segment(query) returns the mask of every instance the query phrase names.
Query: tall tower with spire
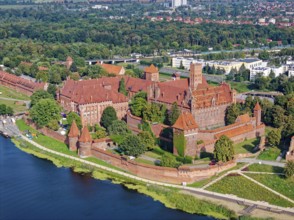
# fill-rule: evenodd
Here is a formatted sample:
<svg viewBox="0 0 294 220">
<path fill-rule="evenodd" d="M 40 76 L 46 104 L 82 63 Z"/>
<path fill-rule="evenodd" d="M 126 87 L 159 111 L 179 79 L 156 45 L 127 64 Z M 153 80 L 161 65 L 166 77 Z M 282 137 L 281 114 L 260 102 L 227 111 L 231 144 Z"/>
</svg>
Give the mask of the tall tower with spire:
<svg viewBox="0 0 294 220">
<path fill-rule="evenodd" d="M 80 132 L 77 126 L 75 121 L 73 121 L 69 132 L 68 134 L 69 148 L 72 151 L 76 151 L 77 149 L 77 145 L 78 139 Z"/>
<path fill-rule="evenodd" d="M 258 102 L 257 102 L 254 108 L 254 116 L 256 119 L 256 126 L 262 125 L 261 124 L 261 107 Z"/>
<path fill-rule="evenodd" d="M 191 90 L 194 91 L 196 90 L 198 85 L 201 84 L 202 84 L 202 64 L 200 63 L 191 63 L 190 66 L 190 78 L 189 85 Z"/>
<path fill-rule="evenodd" d="M 79 148 L 78 155 L 81 157 L 86 157 L 91 156 L 91 151 L 92 139 L 89 131 L 86 125 L 85 127 L 83 127 L 81 135 L 79 139 Z"/>
</svg>

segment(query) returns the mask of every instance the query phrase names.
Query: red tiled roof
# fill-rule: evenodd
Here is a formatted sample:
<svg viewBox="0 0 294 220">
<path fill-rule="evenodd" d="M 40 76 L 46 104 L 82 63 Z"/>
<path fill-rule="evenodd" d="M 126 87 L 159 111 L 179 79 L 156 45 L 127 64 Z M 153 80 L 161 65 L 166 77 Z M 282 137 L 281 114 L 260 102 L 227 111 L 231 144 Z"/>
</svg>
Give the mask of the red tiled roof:
<svg viewBox="0 0 294 220">
<path fill-rule="evenodd" d="M 151 86 L 152 82 L 153 81 L 147 80 L 136 78 L 131 77 L 127 76 L 122 77 L 125 79 L 126 88 L 128 91 L 136 93 L 137 92 L 143 91 L 147 92 L 149 86 Z"/>
<path fill-rule="evenodd" d="M 0 81 L 25 90 L 32 92 L 35 92 L 33 91 L 44 89 L 45 83 L 39 83 L 31 81 L 9 73 L 2 71 L 0 71 Z"/>
<path fill-rule="evenodd" d="M 237 117 L 236 122 L 244 123 L 248 123 L 250 121 L 250 117 L 248 113 L 241 115 Z"/>
<path fill-rule="evenodd" d="M 258 111 L 261 110 L 261 107 L 258 102 L 257 102 L 254 108 L 254 110 Z"/>
<path fill-rule="evenodd" d="M 187 112 L 183 112 L 179 117 L 173 126 L 173 128 L 174 128 L 182 130 L 189 130 L 198 128 L 198 126 L 193 117 L 191 113 Z"/>
<path fill-rule="evenodd" d="M 78 137 L 80 133 L 75 121 L 73 121 L 69 132 L 68 135 L 68 137 Z"/>
<path fill-rule="evenodd" d="M 154 73 L 158 72 L 158 68 L 156 67 L 152 64 L 148 67 L 145 67 L 144 70 L 145 73 Z"/>
<path fill-rule="evenodd" d="M 252 124 L 248 124 L 250 125 L 245 125 L 240 127 L 234 128 L 233 129 L 222 132 L 215 135 L 215 136 L 218 140 L 222 135 L 224 135 L 230 138 L 246 133 L 254 130 L 254 128 Z"/>
<path fill-rule="evenodd" d="M 123 68 L 122 66 L 118 66 L 110 64 L 106 64 L 104 63 L 102 64 L 98 63 L 96 64 L 100 66 L 104 69 L 110 74 L 120 75 L 120 73 Z"/>
<path fill-rule="evenodd" d="M 158 123 L 159 124 L 153 124 L 151 125 L 151 129 L 154 134 L 157 138 L 159 137 L 163 129 L 167 128 L 168 126 Z"/>
<path fill-rule="evenodd" d="M 213 105 L 217 105 L 226 104 L 232 102 L 231 90 L 229 85 L 225 83 L 223 83 L 219 86 L 215 86 L 217 87 L 207 85 L 205 88 L 205 86 L 197 87 L 197 91 L 196 89 L 193 93 L 193 95 L 195 99 L 196 108 L 205 108 L 210 107 Z"/>
<path fill-rule="evenodd" d="M 88 129 L 86 125 L 85 128 L 84 126 L 81 134 L 81 135 L 79 139 L 79 142 L 85 143 L 88 142 L 92 142 L 92 139 Z"/>
<path fill-rule="evenodd" d="M 118 92 L 120 78 L 116 77 L 103 77 L 103 78 L 87 80 L 79 81 L 75 81 L 70 79 L 66 81 L 62 89 L 61 90 L 60 94 L 69 98 L 74 102 L 80 104 L 97 103 L 107 101 L 111 101 L 114 103 L 128 102 L 128 98 L 122 94 Z"/>
</svg>

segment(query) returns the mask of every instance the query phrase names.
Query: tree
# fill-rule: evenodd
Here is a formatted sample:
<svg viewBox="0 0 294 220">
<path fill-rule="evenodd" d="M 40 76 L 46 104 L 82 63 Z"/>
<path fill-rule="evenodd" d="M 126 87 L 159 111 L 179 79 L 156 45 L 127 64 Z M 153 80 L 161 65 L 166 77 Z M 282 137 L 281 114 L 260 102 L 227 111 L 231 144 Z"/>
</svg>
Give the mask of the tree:
<svg viewBox="0 0 294 220">
<path fill-rule="evenodd" d="M 123 154 L 134 156 L 136 157 L 140 155 L 146 151 L 145 145 L 143 143 L 139 137 L 135 135 L 131 134 L 128 134 L 120 145 L 119 148 L 125 153 Z"/>
<path fill-rule="evenodd" d="M 121 120 L 115 120 L 117 121 L 113 121 L 111 125 L 107 129 L 110 135 L 126 135 L 132 132 L 128 129 L 126 122 Z"/>
<path fill-rule="evenodd" d="M 274 129 L 270 131 L 267 137 L 268 144 L 271 146 L 278 146 L 280 142 L 281 138 L 281 131 L 278 129 Z"/>
<path fill-rule="evenodd" d="M 143 110 L 146 109 L 147 105 L 147 100 L 141 97 L 134 97 L 130 105 L 130 109 L 132 114 L 136 116 L 141 117 L 143 113 Z"/>
<path fill-rule="evenodd" d="M 154 146 L 155 142 L 153 137 L 150 132 L 146 131 L 142 131 L 142 132 L 138 134 L 138 136 L 141 140 L 143 144 L 144 144 L 146 149 L 150 150 L 154 148 Z"/>
<path fill-rule="evenodd" d="M 287 160 L 284 170 L 284 172 L 287 178 L 293 177 L 294 173 L 294 162 L 293 160 L 289 160 L 288 162 Z"/>
<path fill-rule="evenodd" d="M 240 115 L 240 106 L 237 104 L 233 104 L 227 108 L 225 118 L 226 125 L 232 124 L 235 123 L 236 118 Z"/>
<path fill-rule="evenodd" d="M 82 128 L 82 124 L 80 116 L 76 113 L 75 112 L 71 112 L 67 114 L 67 121 L 70 128 L 72 124 L 73 122 L 74 121 L 75 121 L 78 128 L 80 129 Z"/>
<path fill-rule="evenodd" d="M 102 114 L 100 122 L 101 126 L 102 126 L 107 129 L 112 123 L 114 121 L 118 119 L 116 113 L 115 109 L 111 106 L 109 106 L 105 108 Z"/>
<path fill-rule="evenodd" d="M 215 144 L 214 155 L 215 159 L 218 161 L 226 162 L 232 160 L 234 157 L 234 152 L 233 143 L 227 136 L 223 135 L 222 135 L 219 140 L 217 140 Z"/>
<path fill-rule="evenodd" d="M 125 82 L 124 78 L 122 78 L 119 83 L 119 93 L 121 93 L 125 95 L 126 96 L 127 95 L 127 91 L 125 86 Z"/>
<path fill-rule="evenodd" d="M 47 92 L 53 96 L 55 99 L 56 95 L 56 92 L 57 90 L 55 85 L 51 84 L 49 84 L 47 91 Z"/>
<path fill-rule="evenodd" d="M 180 166 L 181 164 L 182 163 L 178 162 L 174 156 L 166 153 L 164 154 L 163 154 L 160 160 L 160 165 L 164 167 L 171 167 L 176 168 Z"/>
<path fill-rule="evenodd" d="M 33 106 L 30 111 L 30 115 L 32 119 L 37 125 L 38 127 L 42 127 L 47 126 L 50 121 L 53 120 L 59 120 L 61 117 L 60 112 L 61 114 L 61 110 L 57 103 L 52 99 L 42 99 Z"/>
<path fill-rule="evenodd" d="M 57 131 L 59 128 L 58 120 L 54 119 L 50 121 L 47 126 L 51 129 L 55 131 Z"/>
<path fill-rule="evenodd" d="M 175 101 L 172 105 L 172 106 L 169 112 L 168 113 L 167 120 L 168 118 L 168 123 L 169 125 L 173 125 L 176 121 L 180 115 L 181 112 L 180 111 L 176 102 Z"/>
<path fill-rule="evenodd" d="M 31 107 L 32 107 L 36 104 L 37 104 L 38 101 L 42 99 L 53 99 L 53 98 L 52 94 L 51 94 L 46 91 L 42 90 L 37 90 L 39 91 L 34 92 L 30 98 L 31 100 Z"/>
</svg>

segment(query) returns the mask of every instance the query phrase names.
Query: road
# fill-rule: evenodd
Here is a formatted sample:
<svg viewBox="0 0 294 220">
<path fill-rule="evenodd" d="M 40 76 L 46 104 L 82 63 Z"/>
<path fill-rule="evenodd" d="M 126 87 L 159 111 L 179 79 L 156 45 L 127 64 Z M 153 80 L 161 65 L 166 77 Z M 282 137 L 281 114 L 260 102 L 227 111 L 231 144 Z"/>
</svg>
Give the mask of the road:
<svg viewBox="0 0 294 220">
<path fill-rule="evenodd" d="M 20 102 L 24 102 L 25 103 L 27 108 L 31 107 L 30 106 L 30 101 L 28 100 L 23 100 L 10 98 L 2 97 L 0 95 L 0 99 L 2 100 L 13 101 Z"/>
<path fill-rule="evenodd" d="M 268 204 L 268 203 L 257 201 L 253 201 L 246 199 L 240 198 L 236 196 L 232 195 L 228 195 L 207 191 L 203 189 L 196 188 L 178 185 L 165 183 L 146 179 L 130 174 L 120 171 L 101 165 L 91 162 L 85 160 L 81 158 L 76 157 L 65 154 L 46 148 L 22 135 L 19 135 L 22 139 L 30 143 L 36 147 L 47 152 L 66 158 L 76 161 L 104 170 L 114 173 L 143 182 L 148 184 L 152 184 L 162 186 L 175 188 L 190 192 L 191 193 L 197 195 L 201 195 L 213 198 L 220 199 L 233 202 L 240 204 L 253 206 L 254 204 L 259 209 L 276 212 L 278 212 L 294 216 L 294 208 L 286 208 Z"/>
<path fill-rule="evenodd" d="M 241 158 L 236 160 L 238 161 L 236 162 L 247 163 L 262 164 L 274 166 L 281 167 L 285 167 L 285 163 L 280 162 L 272 161 L 261 160 L 253 158 Z"/>
</svg>

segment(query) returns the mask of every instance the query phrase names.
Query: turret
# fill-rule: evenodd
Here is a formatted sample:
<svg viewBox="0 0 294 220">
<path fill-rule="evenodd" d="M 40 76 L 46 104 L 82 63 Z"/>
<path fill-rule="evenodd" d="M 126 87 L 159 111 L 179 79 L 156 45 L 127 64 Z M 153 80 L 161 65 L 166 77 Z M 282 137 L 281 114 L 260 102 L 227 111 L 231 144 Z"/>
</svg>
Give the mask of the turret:
<svg viewBox="0 0 294 220">
<path fill-rule="evenodd" d="M 254 108 L 254 116 L 256 119 L 256 126 L 262 125 L 261 124 L 261 107 L 258 102 L 257 102 Z"/>
<path fill-rule="evenodd" d="M 190 66 L 190 75 L 189 84 L 192 91 L 194 91 L 196 90 L 198 85 L 201 84 L 202 84 L 202 64 L 200 63 L 194 63 L 196 64 L 191 63 Z"/>
<path fill-rule="evenodd" d="M 79 139 L 79 149 L 78 153 L 80 157 L 86 157 L 91 156 L 91 149 L 92 139 L 89 131 L 87 127 L 88 126 L 84 126 L 81 135 Z"/>
<path fill-rule="evenodd" d="M 69 148 L 71 151 L 75 151 L 77 150 L 77 146 L 78 138 L 80 133 L 75 121 L 73 121 L 69 132 L 68 135 Z"/>
<path fill-rule="evenodd" d="M 157 67 L 155 67 L 152 63 L 150 66 L 145 68 L 144 71 L 145 79 L 148 80 L 156 82 L 160 81 L 159 80 L 159 71 Z"/>
<path fill-rule="evenodd" d="M 73 60 L 69 55 L 66 60 L 65 65 L 67 69 L 71 69 L 70 68 L 73 63 Z"/>
</svg>

